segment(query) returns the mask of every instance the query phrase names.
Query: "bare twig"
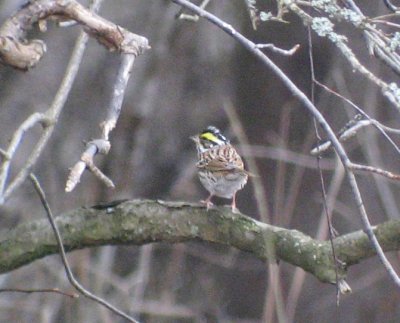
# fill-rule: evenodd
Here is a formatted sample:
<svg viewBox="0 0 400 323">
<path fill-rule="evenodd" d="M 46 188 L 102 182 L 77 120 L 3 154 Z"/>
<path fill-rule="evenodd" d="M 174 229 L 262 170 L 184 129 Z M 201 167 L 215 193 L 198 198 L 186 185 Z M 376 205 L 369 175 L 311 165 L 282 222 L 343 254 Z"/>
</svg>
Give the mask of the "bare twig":
<svg viewBox="0 0 400 323">
<path fill-rule="evenodd" d="M 396 286 L 400 287 L 400 279 L 385 255 L 374 233 L 368 218 L 357 182 L 354 174 L 348 166 L 351 162 L 342 146 L 330 126 L 322 115 L 307 97 L 288 77 L 279 67 L 258 49 L 255 48 L 255 44 L 237 31 L 230 25 L 224 22 L 217 17 L 189 2 L 185 0 L 172 0 L 172 1 L 193 11 L 200 16 L 203 17 L 226 32 L 258 58 L 280 78 L 284 85 L 288 88 L 290 92 L 300 100 L 308 111 L 315 117 L 318 122 L 326 132 L 342 162 L 347 171 L 347 177 L 365 229 L 371 243 L 375 249 L 381 262 Z M 288 6 L 292 7 L 293 5 L 297 7 L 293 2 L 289 2 Z M 372 73 L 368 71 L 374 78 L 376 78 Z M 346 54 L 347 50 L 342 53 Z"/>
<path fill-rule="evenodd" d="M 269 49 L 273 52 L 278 53 L 285 56 L 291 56 L 300 48 L 300 44 L 297 44 L 290 49 L 289 50 L 285 50 L 275 46 L 276 45 L 270 44 L 256 44 L 256 48 L 261 49 Z"/>
<path fill-rule="evenodd" d="M 121 110 L 125 92 L 130 76 L 134 61 L 137 55 L 123 54 L 121 60 L 121 62 L 116 79 L 110 104 L 108 110 L 107 119 L 101 124 L 102 132 L 102 138 L 108 140 L 110 131 L 113 130 L 119 117 Z"/>
<path fill-rule="evenodd" d="M 373 26 L 369 24 L 365 24 L 364 36 L 367 41 L 369 48 L 371 48 L 373 54 L 383 61 L 387 65 L 392 68 L 392 70 L 398 74 L 400 74 L 400 56 L 393 50 L 388 45 L 390 41 L 384 34 L 380 32 Z M 357 14 L 358 14 L 363 21 L 367 19 L 353 0 L 344 0 L 347 6 Z M 359 27 L 359 24 L 355 24 L 356 27 Z"/>
<path fill-rule="evenodd" d="M 1 288 L 0 291 L 0 293 L 8 292 L 23 293 L 29 293 L 27 294 L 34 293 L 53 293 L 58 294 L 72 298 L 78 298 L 79 296 L 79 294 L 74 293 L 70 293 L 64 292 L 58 289 L 59 288 L 39 289 L 27 289 L 7 288 Z"/>
<path fill-rule="evenodd" d="M 382 24 L 388 26 L 394 27 L 396 28 L 400 28 L 400 24 L 394 23 L 389 21 L 381 20 L 382 19 L 385 18 L 385 16 L 382 16 L 380 17 L 381 19 L 376 18 L 371 19 L 371 22 L 377 24 Z"/>
<path fill-rule="evenodd" d="M 345 8 L 340 7 L 335 1 L 327 1 L 313 2 L 312 5 L 317 11 L 325 12 L 329 17 L 338 21 L 346 21 L 354 26 L 354 28 L 362 30 L 365 39 L 370 53 L 378 58 L 392 69 L 395 73 L 400 74 L 400 56 L 392 47 L 390 38 L 386 36 L 383 32 L 377 29 L 375 25 L 371 24 L 371 20 L 365 16 L 353 0 L 344 0 Z M 343 53 L 344 48 L 342 43 L 344 39 L 344 36 L 336 34 L 331 30 L 329 30 L 322 28 L 315 29 L 318 34 L 323 37 L 327 36 Z M 399 99 L 397 94 L 389 93 L 390 87 L 387 89 L 381 87 L 384 95 L 386 96 L 398 107 Z M 331 23 L 327 18 L 317 17 L 313 17 L 312 26 L 317 19 L 319 27 L 321 27 L 320 22 L 324 21 Z M 354 60 L 354 54 L 353 57 L 346 57 L 349 61 Z M 371 79 L 363 70 L 363 74 Z M 329 29 L 333 29 L 330 25 Z M 351 55 L 353 54 L 345 50 Z M 328 25 L 324 24 L 326 28 Z"/>
<path fill-rule="evenodd" d="M 400 147 L 388 136 L 387 132 L 395 134 L 400 136 L 400 130 L 389 127 L 384 125 L 378 121 L 370 117 L 364 110 L 359 107 L 353 102 L 339 93 L 331 89 L 315 79 L 315 83 L 330 93 L 340 98 L 346 102 L 352 107 L 361 115 L 366 119 L 364 120 L 360 120 L 357 126 L 352 128 L 355 132 L 365 126 L 372 124 L 386 139 L 396 150 L 400 155 Z M 321 144 L 324 145 L 324 149 L 326 151 L 325 146 L 329 146 L 332 144 L 329 140 L 328 142 Z M 338 140 L 341 140 L 340 136 Z"/>
<path fill-rule="evenodd" d="M 329 232 L 329 239 L 332 252 L 332 255 L 335 267 L 336 289 L 336 300 L 337 306 L 339 305 L 340 295 L 341 291 L 339 287 L 339 277 L 338 273 L 339 271 L 340 265 L 333 242 L 336 235 L 332 222 L 331 214 L 329 211 L 327 201 L 327 197 L 324 176 L 323 178 L 322 170 L 320 167 L 320 155 L 318 151 L 317 157 L 318 171 L 320 179 L 321 191 L 322 198 L 323 204 L 323 210 L 327 221 Z M 307 27 L 308 39 L 308 49 L 310 64 L 311 100 L 314 105 L 315 103 L 315 76 L 314 63 L 313 48 L 312 35 L 310 26 Z M 316 136 L 318 141 L 322 140 L 321 139 L 318 129 L 317 123 L 315 118 L 313 118 L 313 122 Z"/>
<path fill-rule="evenodd" d="M 130 76 L 132 67 L 136 57 L 134 54 L 122 54 L 121 62 L 116 79 L 106 119 L 100 125 L 103 138 L 90 141 L 87 146 L 80 159 L 72 168 L 66 183 L 66 192 L 69 192 L 73 190 L 79 182 L 82 175 L 86 167 L 101 181 L 108 187 L 113 188 L 115 187 L 111 179 L 108 178 L 100 169 L 96 167 L 93 160 L 96 153 L 107 154 L 111 146 L 109 139 L 109 134 L 115 127 L 121 111 L 124 96 Z"/>
<path fill-rule="evenodd" d="M 24 181 L 37 161 L 48 142 L 48 141 L 52 134 L 66 100 L 68 96 L 78 71 L 79 67 L 88 38 L 86 33 L 82 32 L 77 40 L 70 60 L 66 69 L 65 75 L 60 86 L 52 104 L 44 115 L 52 121 L 44 130 L 40 138 L 34 147 L 23 167 L 15 177 L 9 184 L 0 200 L 2 204 Z M 0 176 L 7 176 L 5 173 Z"/>
<path fill-rule="evenodd" d="M 193 15 L 184 13 L 184 8 L 180 8 L 182 9 L 175 15 L 176 19 L 186 20 L 196 22 L 198 21 L 199 17 L 198 15 Z M 211 0 L 203 0 L 199 7 L 203 9 L 207 6 L 210 1 Z"/>
<path fill-rule="evenodd" d="M 113 189 L 116 187 L 115 186 L 111 180 L 94 164 L 93 159 L 91 156 L 86 156 L 85 152 L 81 158 L 81 159 L 86 165 L 89 170 L 101 181 L 108 187 Z"/>
<path fill-rule="evenodd" d="M 115 186 L 112 181 L 112 180 L 107 177 L 99 168 L 95 166 L 93 159 L 96 153 L 107 154 L 110 148 L 110 141 L 101 139 L 97 139 L 91 141 L 86 144 L 87 148 L 82 154 L 80 160 L 71 168 L 66 184 L 65 192 L 70 192 L 74 189 L 79 182 L 82 175 L 85 169 L 87 168 L 101 181 L 109 188 L 115 188 Z"/>
<path fill-rule="evenodd" d="M 82 31 L 77 39 L 63 79 L 54 99 L 49 109 L 43 114 L 43 118 L 39 118 L 36 120 L 46 126 L 38 141 L 32 150 L 24 165 L 6 188 L 6 181 L 9 169 L 8 162 L 4 161 L 6 166 L 2 166 L 2 170 L 0 173 L 0 181 L 2 190 L 0 190 L 0 204 L 4 203 L 9 197 L 25 180 L 41 155 L 51 136 L 57 123 L 58 119 L 66 101 L 78 71 L 88 39 L 87 33 Z M 19 127 L 13 137 L 15 145 L 11 142 L 8 152 L 15 152 L 21 139 L 17 140 L 23 133 L 24 124 Z M 94 0 L 90 6 L 91 10 L 98 10 L 102 0 Z M 0 31 L 7 25 L 10 30 L 19 29 L 12 24 L 16 22 L 9 22 L 4 25 Z M 32 122 L 36 114 L 34 114 L 24 122 Z M 24 16 L 25 12 L 20 14 Z"/>
<path fill-rule="evenodd" d="M 44 208 L 46 212 L 47 217 L 49 221 L 53 231 L 59 248 L 59 252 L 64 266 L 67 277 L 73 287 L 79 292 L 86 297 L 100 304 L 116 314 L 124 318 L 130 322 L 139 323 L 135 319 L 129 316 L 129 315 L 118 309 L 103 299 L 93 294 L 84 288 L 75 278 L 70 268 L 67 257 L 66 258 L 65 250 L 60 233 L 55 222 L 53 217 L 52 212 L 46 198 L 44 191 L 43 191 L 39 182 L 35 175 L 31 173 L 30 178 Z"/>
<path fill-rule="evenodd" d="M 257 27 L 260 21 L 258 9 L 256 8 L 255 3 L 254 1 L 246 0 L 244 0 L 244 2 L 247 8 L 249 14 L 253 29 L 257 31 Z"/>
<path fill-rule="evenodd" d="M 299 268 L 296 268 L 291 281 L 291 285 L 288 294 L 286 303 L 287 305 L 287 310 L 288 322 L 294 322 L 295 311 L 298 304 L 304 282 L 306 278 L 306 273 Z M 337 197 L 341 189 L 345 173 L 344 169 L 338 157 L 336 155 L 336 167 L 334 167 L 334 172 L 331 178 L 327 193 L 327 208 L 329 217 L 331 217 Z M 325 210 L 323 209 L 319 217 L 320 219 L 318 224 L 318 228 L 314 237 L 318 240 L 326 240 L 329 230 L 327 221 L 328 219 L 325 215 Z M 342 289 L 341 292 L 343 294 Z"/>
<path fill-rule="evenodd" d="M 363 116 L 361 114 L 357 114 L 354 118 L 349 121 L 337 134 L 339 141 L 343 142 L 347 140 L 356 135 L 357 131 L 373 123 L 369 120 L 362 120 Z M 310 155 L 318 156 L 332 147 L 332 143 L 328 140 L 329 141 L 320 141 L 317 146 L 310 151 Z"/>
<path fill-rule="evenodd" d="M 400 180 L 400 174 L 396 174 L 389 171 L 384 170 L 376 167 L 365 165 L 358 164 L 354 163 L 352 163 L 348 165 L 349 168 L 358 171 L 365 171 L 374 173 L 388 178 L 394 180 Z"/>
<path fill-rule="evenodd" d="M 4 202 L 3 196 L 5 187 L 7 181 L 12 160 L 26 132 L 33 127 L 38 124 L 42 124 L 44 127 L 48 122 L 48 118 L 44 114 L 38 113 L 34 113 L 26 119 L 15 132 L 6 151 L 4 151 L 4 159 L 0 169 L 0 203 Z"/>
</svg>

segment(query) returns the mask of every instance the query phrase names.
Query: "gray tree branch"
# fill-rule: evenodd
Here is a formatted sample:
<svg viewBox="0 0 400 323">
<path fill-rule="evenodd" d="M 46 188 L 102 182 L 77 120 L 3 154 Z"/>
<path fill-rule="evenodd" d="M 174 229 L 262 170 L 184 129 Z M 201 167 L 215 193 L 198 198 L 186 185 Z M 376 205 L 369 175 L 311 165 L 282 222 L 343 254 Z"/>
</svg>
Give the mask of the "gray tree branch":
<svg viewBox="0 0 400 323">
<path fill-rule="evenodd" d="M 111 245 L 141 245 L 153 242 L 173 243 L 194 240 L 210 242 L 231 246 L 250 253 L 261 260 L 272 259 L 281 260 L 302 268 L 323 282 L 335 283 L 335 270 L 329 242 L 316 240 L 296 230 L 291 230 L 263 223 L 241 214 L 233 214 L 228 208 L 220 207 L 207 211 L 201 205 L 179 202 L 168 202 L 148 200 L 131 200 L 98 207 L 82 207 L 56 216 L 56 223 L 63 237 L 65 248 L 68 251 L 89 247 Z M 5 273 L 49 255 L 58 253 L 58 246 L 48 221 L 45 219 L 23 223 L 10 231 L 1 233 L 0 248 L 0 273 Z M 345 279 L 348 267 L 376 254 L 364 231 L 357 231 L 337 237 L 334 241 L 337 256 L 344 265 L 339 271 L 340 280 Z M 386 222 L 374 227 L 374 232 L 380 244 L 385 251 L 399 250 L 400 246 L 400 220 Z"/>
<path fill-rule="evenodd" d="M 40 60 L 46 51 L 46 46 L 44 42 L 38 39 L 30 40 L 25 39 L 26 33 L 37 24 L 45 31 L 45 19 L 68 20 L 72 20 L 82 25 L 87 33 L 98 40 L 99 42 L 110 50 L 133 54 L 136 56 L 149 47 L 148 42 L 146 38 L 135 34 L 106 20 L 83 6 L 79 2 L 72 0 L 36 0 L 28 3 L 20 8 L 15 15 L 9 18 L 0 28 L 0 58 L 2 62 L 13 67 L 24 70 L 34 67 Z"/>
</svg>

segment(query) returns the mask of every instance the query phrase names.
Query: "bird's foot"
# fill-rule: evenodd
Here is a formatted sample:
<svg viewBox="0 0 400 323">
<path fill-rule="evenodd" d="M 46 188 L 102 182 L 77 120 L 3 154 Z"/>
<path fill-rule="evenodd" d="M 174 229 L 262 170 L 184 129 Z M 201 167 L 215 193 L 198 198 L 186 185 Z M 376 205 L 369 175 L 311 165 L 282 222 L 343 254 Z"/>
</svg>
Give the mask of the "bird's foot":
<svg viewBox="0 0 400 323">
<path fill-rule="evenodd" d="M 232 206 L 231 209 L 233 213 L 237 214 L 241 213 L 239 209 L 235 206 Z"/>
<path fill-rule="evenodd" d="M 201 200 L 200 203 L 206 205 L 207 211 L 214 205 L 210 200 L 206 199 L 207 200 Z"/>
</svg>

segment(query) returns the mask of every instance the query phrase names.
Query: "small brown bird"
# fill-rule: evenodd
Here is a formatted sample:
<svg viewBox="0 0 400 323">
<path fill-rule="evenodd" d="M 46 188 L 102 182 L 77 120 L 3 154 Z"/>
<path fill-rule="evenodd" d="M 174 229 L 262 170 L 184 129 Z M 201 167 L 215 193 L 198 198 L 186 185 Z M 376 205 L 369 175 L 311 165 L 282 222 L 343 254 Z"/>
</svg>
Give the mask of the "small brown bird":
<svg viewBox="0 0 400 323">
<path fill-rule="evenodd" d="M 199 134 L 190 138 L 195 142 L 198 154 L 198 160 L 197 165 L 199 178 L 203 186 L 207 189 L 210 194 L 207 199 L 201 202 L 207 205 L 207 209 L 214 204 L 211 202 L 212 196 L 218 196 L 223 198 L 232 199 L 231 207 L 233 212 L 237 213 L 236 202 L 236 194 L 238 190 L 242 189 L 247 182 L 249 174 L 244 168 L 242 159 L 235 149 L 226 138 L 221 134 L 220 130 L 213 126 L 209 126 Z"/>
</svg>

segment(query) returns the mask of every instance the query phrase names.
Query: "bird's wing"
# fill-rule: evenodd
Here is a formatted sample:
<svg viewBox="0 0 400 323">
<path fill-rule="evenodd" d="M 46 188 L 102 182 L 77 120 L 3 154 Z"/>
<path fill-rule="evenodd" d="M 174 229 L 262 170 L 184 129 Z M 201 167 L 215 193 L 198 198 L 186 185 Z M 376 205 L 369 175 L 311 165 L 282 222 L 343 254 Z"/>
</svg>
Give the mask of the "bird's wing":
<svg viewBox="0 0 400 323">
<path fill-rule="evenodd" d="M 198 162 L 197 167 L 206 169 L 212 171 L 243 171 L 244 167 L 243 162 L 241 158 L 234 148 L 231 146 L 226 145 L 226 146 L 217 147 L 217 149 L 214 149 L 205 154 L 201 161 Z"/>
</svg>

